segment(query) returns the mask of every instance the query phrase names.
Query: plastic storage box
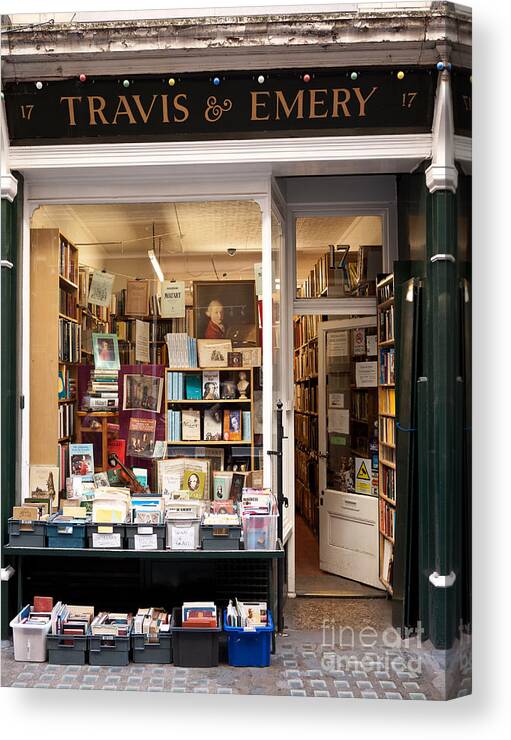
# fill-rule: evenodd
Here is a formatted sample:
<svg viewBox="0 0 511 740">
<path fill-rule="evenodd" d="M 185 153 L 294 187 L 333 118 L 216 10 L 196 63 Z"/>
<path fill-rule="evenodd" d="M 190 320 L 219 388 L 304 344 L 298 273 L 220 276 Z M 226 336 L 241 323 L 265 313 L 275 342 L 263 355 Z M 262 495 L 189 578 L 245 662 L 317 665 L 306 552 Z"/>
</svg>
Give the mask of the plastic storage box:
<svg viewBox="0 0 511 740">
<path fill-rule="evenodd" d="M 126 530 L 126 536 L 127 548 L 131 550 L 165 550 L 165 524 L 158 525 L 148 524 L 127 524 L 125 528 Z"/>
<path fill-rule="evenodd" d="M 222 624 L 221 613 L 218 614 L 218 626 L 214 628 L 192 628 L 182 627 L 182 615 L 180 607 L 174 607 L 172 614 L 171 627 L 174 665 L 181 667 L 213 667 L 218 665 L 219 659 L 219 636 L 222 630 Z"/>
<path fill-rule="evenodd" d="M 19 547 L 46 547 L 46 521 L 26 521 L 10 518 L 8 521 L 9 545 Z"/>
<path fill-rule="evenodd" d="M 89 548 L 102 549 L 124 549 L 125 533 L 125 524 L 112 524 L 94 523 L 92 524 L 87 524 L 87 532 Z"/>
<path fill-rule="evenodd" d="M 21 611 L 9 624 L 13 631 L 14 655 L 15 661 L 32 662 L 45 662 L 47 657 L 47 637 L 51 627 L 51 622 L 44 624 L 26 624 L 20 622 L 27 617 L 33 609 L 30 605 L 26 605 Z"/>
<path fill-rule="evenodd" d="M 271 612 L 268 610 L 268 622 L 267 626 L 251 628 L 235 627 L 230 627 L 225 622 L 224 629 L 227 634 L 227 640 L 228 662 L 230 666 L 241 666 L 266 667 L 270 665 L 271 657 L 272 634 L 274 630 Z"/>
<path fill-rule="evenodd" d="M 174 514 L 166 519 L 166 545 L 167 549 L 176 550 L 194 550 L 200 548 L 200 538 L 199 534 L 200 526 L 200 519 L 181 514 Z"/>
<path fill-rule="evenodd" d="M 47 546 L 51 548 L 85 548 L 87 545 L 87 525 L 85 521 L 78 520 L 66 521 L 52 521 L 51 516 L 47 524 L 47 538 L 48 536 Z"/>
<path fill-rule="evenodd" d="M 105 666 L 125 666 L 129 664 L 130 646 L 130 635 L 123 637 L 99 635 L 90 635 L 88 639 L 89 661 L 90 665 Z"/>
<path fill-rule="evenodd" d="M 132 658 L 134 663 L 159 664 L 168 664 L 172 662 L 172 636 L 171 632 L 160 632 L 158 638 L 158 642 L 148 642 L 145 634 L 131 634 L 132 650 Z"/>
<path fill-rule="evenodd" d="M 278 514 L 251 514 L 243 517 L 243 528 L 244 550 L 275 550 L 277 537 L 277 520 Z"/>
<path fill-rule="evenodd" d="M 236 550 L 240 549 L 241 531 L 241 525 L 237 526 L 227 525 L 201 525 L 200 530 L 201 545 L 203 550 Z"/>
<path fill-rule="evenodd" d="M 47 638 L 48 660 L 49 664 L 68 665 L 82 665 L 86 664 L 87 660 L 88 636 L 82 636 L 58 634 L 56 635 L 48 634 Z"/>
</svg>

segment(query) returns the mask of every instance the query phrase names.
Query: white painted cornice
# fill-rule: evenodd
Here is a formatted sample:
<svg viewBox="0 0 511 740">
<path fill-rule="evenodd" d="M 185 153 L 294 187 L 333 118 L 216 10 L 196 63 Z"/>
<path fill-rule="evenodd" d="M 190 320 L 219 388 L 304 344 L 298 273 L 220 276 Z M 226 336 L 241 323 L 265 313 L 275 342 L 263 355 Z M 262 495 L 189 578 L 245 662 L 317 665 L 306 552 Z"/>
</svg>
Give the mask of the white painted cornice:
<svg viewBox="0 0 511 740">
<path fill-rule="evenodd" d="M 13 202 L 15 198 L 17 193 L 18 183 L 16 179 L 12 174 L 8 173 L 9 174 L 3 174 L 0 176 L 1 184 L 1 198 Z"/>
<path fill-rule="evenodd" d="M 445 70 L 439 73 L 435 105 L 432 134 L 432 162 L 426 171 L 426 183 L 428 190 L 432 193 L 438 190 L 448 190 L 452 192 L 456 192 L 458 181 L 458 173 L 455 163 L 455 145 L 452 96 L 449 71 Z"/>
<path fill-rule="evenodd" d="M 18 183 L 15 177 L 11 174 L 9 156 L 10 150 L 4 100 L 2 99 L 0 103 L 0 186 L 1 198 L 12 202 L 16 196 Z"/>
</svg>

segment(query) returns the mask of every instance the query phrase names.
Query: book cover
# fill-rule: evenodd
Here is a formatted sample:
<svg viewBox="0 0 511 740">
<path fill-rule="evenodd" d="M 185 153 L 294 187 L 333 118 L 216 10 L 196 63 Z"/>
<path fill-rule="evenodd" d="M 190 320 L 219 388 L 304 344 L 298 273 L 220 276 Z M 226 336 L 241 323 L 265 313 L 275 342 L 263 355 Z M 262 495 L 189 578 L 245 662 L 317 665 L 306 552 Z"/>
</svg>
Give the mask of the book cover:
<svg viewBox="0 0 511 740">
<path fill-rule="evenodd" d="M 130 419 L 126 451 L 128 456 L 148 457 L 152 456 L 155 440 L 156 420 L 134 417 Z"/>
<path fill-rule="evenodd" d="M 201 439 L 200 420 L 200 411 L 194 409 L 182 410 L 181 426 L 182 428 L 182 441 L 198 441 Z"/>
<path fill-rule="evenodd" d="M 29 486 L 31 498 L 42 498 L 51 501 L 51 509 L 57 511 L 59 503 L 58 495 L 59 489 L 59 470 L 58 466 L 46 465 L 30 465 L 29 472 Z"/>
<path fill-rule="evenodd" d="M 203 499 L 205 495 L 206 474 L 200 471 L 188 469 L 184 471 L 183 480 L 183 487 L 188 493 L 190 498 Z"/>
<path fill-rule="evenodd" d="M 204 410 L 204 441 L 218 441 L 222 439 L 222 412 L 218 405 L 217 406 Z"/>
<path fill-rule="evenodd" d="M 81 477 L 83 481 L 88 481 L 93 482 L 94 478 L 94 460 L 93 443 L 88 444 L 69 444 L 69 463 L 71 476 Z"/>
<path fill-rule="evenodd" d="M 202 398 L 205 400 L 218 400 L 220 397 L 220 386 L 219 371 L 204 371 L 202 375 Z"/>
<path fill-rule="evenodd" d="M 241 441 L 241 409 L 225 409 L 223 422 L 224 440 L 227 441 Z"/>
<path fill-rule="evenodd" d="M 114 439 L 108 441 L 107 450 L 109 454 L 115 454 L 118 458 L 121 463 L 125 465 L 126 445 L 126 439 Z"/>
<path fill-rule="evenodd" d="M 230 495 L 232 483 L 233 473 L 229 471 L 213 471 L 213 495 L 214 501 L 224 502 L 230 499 Z"/>
<path fill-rule="evenodd" d="M 200 400 L 202 397 L 202 378 L 201 373 L 187 373 L 185 381 L 185 395 L 187 400 Z"/>
</svg>

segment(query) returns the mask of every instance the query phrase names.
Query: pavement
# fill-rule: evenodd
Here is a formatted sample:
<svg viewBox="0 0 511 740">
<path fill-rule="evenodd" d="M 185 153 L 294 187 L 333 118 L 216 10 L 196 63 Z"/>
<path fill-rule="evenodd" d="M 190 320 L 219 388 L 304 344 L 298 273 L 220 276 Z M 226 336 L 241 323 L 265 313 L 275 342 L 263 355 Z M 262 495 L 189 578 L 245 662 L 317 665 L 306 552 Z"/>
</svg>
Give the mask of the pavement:
<svg viewBox="0 0 511 740">
<path fill-rule="evenodd" d="M 241 668 L 226 665 L 225 645 L 221 646 L 221 664 L 216 668 L 183 668 L 172 665 L 147 665 L 131 663 L 127 667 L 69 666 L 18 662 L 14 660 L 12 644 L 1 649 L 1 685 L 5 687 L 62 689 L 260 695 L 331 698 L 354 698 L 400 700 L 443 700 L 468 695 L 471 691 L 470 639 L 466 636 L 450 651 L 435 651 L 429 643 L 420 644 L 416 639 L 404 640 L 390 627 L 390 602 L 378 599 L 358 599 L 300 598 L 288 600 L 285 613 L 286 631 L 276 637 L 276 649 L 267 668 Z"/>
</svg>

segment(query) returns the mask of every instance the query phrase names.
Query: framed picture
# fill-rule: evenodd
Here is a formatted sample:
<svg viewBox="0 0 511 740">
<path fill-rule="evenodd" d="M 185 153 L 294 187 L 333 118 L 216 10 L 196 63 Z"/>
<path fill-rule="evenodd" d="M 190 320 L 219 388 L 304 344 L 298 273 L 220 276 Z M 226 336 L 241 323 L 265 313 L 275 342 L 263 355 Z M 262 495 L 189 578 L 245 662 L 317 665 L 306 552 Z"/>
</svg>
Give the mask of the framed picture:
<svg viewBox="0 0 511 740">
<path fill-rule="evenodd" d="M 154 413 L 159 413 L 161 407 L 161 403 L 163 391 L 163 378 L 153 376 L 133 374 L 128 374 L 124 377 L 123 400 L 123 411 L 130 411 L 142 410 Z"/>
<path fill-rule="evenodd" d="M 120 366 L 118 342 L 117 334 L 106 334 L 92 333 L 92 340 L 94 359 L 94 364 L 96 369 L 105 370 L 119 370 Z"/>
<path fill-rule="evenodd" d="M 238 281 L 197 281 L 193 282 L 194 300 L 194 334 L 198 339 L 221 340 L 228 339 L 232 341 L 233 347 L 252 346 L 259 346 L 258 316 L 255 284 L 255 280 L 240 280 Z"/>
<path fill-rule="evenodd" d="M 228 354 L 231 352 L 232 344 L 230 340 L 222 340 L 200 339 L 197 342 L 199 366 L 205 368 L 222 368 L 227 367 L 228 361 Z"/>
</svg>

